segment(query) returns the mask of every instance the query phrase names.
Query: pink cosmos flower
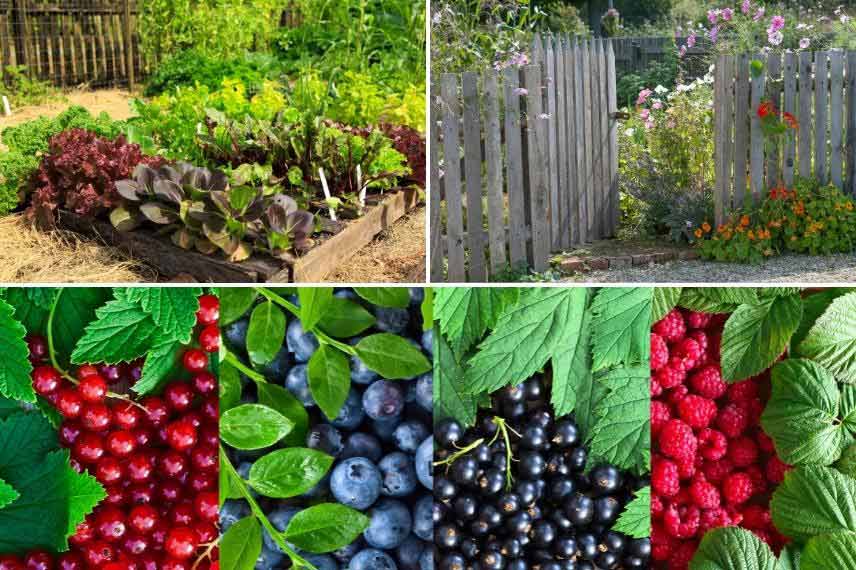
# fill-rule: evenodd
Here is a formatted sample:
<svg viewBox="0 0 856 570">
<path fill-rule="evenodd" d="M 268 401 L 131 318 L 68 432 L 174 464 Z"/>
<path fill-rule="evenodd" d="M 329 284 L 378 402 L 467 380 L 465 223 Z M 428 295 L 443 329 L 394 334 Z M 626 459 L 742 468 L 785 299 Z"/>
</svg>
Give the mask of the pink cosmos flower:
<svg viewBox="0 0 856 570">
<path fill-rule="evenodd" d="M 693 48 L 696 44 L 697 38 L 695 32 L 693 32 L 687 39 L 686 44 L 688 48 Z"/>
<path fill-rule="evenodd" d="M 655 125 L 654 121 L 651 119 L 649 119 L 645 121 L 645 128 L 648 130 L 652 129 Z"/>
<path fill-rule="evenodd" d="M 809 38 L 802 38 L 799 43 L 799 47 L 804 50 L 809 48 L 811 41 Z"/>
<path fill-rule="evenodd" d="M 750 13 L 751 9 L 751 4 L 750 0 L 743 0 L 742 7 L 741 5 L 741 10 L 744 15 L 748 15 Z"/>
<path fill-rule="evenodd" d="M 640 117 L 644 120 L 649 120 L 650 116 L 650 110 L 646 108 L 640 111 Z"/>
<path fill-rule="evenodd" d="M 659 110 L 663 108 L 663 103 L 660 101 L 655 101 L 652 106 L 654 110 Z"/>
<path fill-rule="evenodd" d="M 654 92 L 649 89 L 643 89 L 639 94 L 637 101 L 637 105 L 643 105 L 647 100 Z"/>
<path fill-rule="evenodd" d="M 756 22 L 760 21 L 764 17 L 765 13 L 765 8 L 760 6 L 752 19 Z"/>
<path fill-rule="evenodd" d="M 718 18 L 720 14 L 720 10 L 716 9 L 716 10 L 711 9 L 713 10 L 709 10 L 707 14 L 709 22 L 712 24 L 716 24 L 718 20 Z"/>
<path fill-rule="evenodd" d="M 682 45 L 680 48 L 679 53 L 679 57 L 682 58 L 686 56 L 687 52 L 687 47 L 686 45 Z"/>
<path fill-rule="evenodd" d="M 718 39 L 719 28 L 718 26 L 714 26 L 709 30 L 708 35 L 712 43 L 717 43 Z"/>
<path fill-rule="evenodd" d="M 772 16 L 770 27 L 770 31 L 776 32 L 782 30 L 785 26 L 785 19 L 782 15 Z"/>
<path fill-rule="evenodd" d="M 730 21 L 734 15 L 734 11 L 730 8 L 725 8 L 722 12 L 722 17 L 724 21 Z"/>
</svg>

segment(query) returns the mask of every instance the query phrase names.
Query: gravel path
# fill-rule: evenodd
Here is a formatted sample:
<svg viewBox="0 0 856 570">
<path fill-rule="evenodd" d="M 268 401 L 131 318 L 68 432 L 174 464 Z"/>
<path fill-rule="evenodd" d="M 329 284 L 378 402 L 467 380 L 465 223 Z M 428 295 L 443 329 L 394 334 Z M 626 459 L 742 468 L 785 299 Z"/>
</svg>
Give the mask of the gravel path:
<svg viewBox="0 0 856 570">
<path fill-rule="evenodd" d="M 596 271 L 567 278 L 566 282 L 659 283 L 760 283 L 764 282 L 823 283 L 830 284 L 848 282 L 856 282 L 856 255 L 847 254 L 826 256 L 783 255 L 758 265 L 695 261 L 683 261 L 622 270 Z"/>
</svg>

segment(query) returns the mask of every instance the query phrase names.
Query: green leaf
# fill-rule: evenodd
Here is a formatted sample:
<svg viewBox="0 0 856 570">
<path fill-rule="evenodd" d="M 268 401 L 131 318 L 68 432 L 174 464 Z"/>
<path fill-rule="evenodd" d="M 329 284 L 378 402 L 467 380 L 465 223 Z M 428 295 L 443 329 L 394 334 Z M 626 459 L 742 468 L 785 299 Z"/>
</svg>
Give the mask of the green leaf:
<svg viewBox="0 0 856 570">
<path fill-rule="evenodd" d="M 698 294 L 714 303 L 738 305 L 745 304 L 756 304 L 759 300 L 758 290 L 751 287 L 699 287 L 697 290 Z"/>
<path fill-rule="evenodd" d="M 409 289 L 406 287 L 354 287 L 354 291 L 361 297 L 372 304 L 384 307 L 395 308 L 408 308 L 410 301 Z"/>
<path fill-rule="evenodd" d="M 0 420 L 4 419 L 9 416 L 15 413 L 18 413 L 22 411 L 22 407 L 21 403 L 16 400 L 0 396 Z"/>
<path fill-rule="evenodd" d="M 373 326 L 377 320 L 372 314 L 360 305 L 352 300 L 338 297 L 333 297 L 326 312 L 318 326 L 324 332 L 334 337 L 341 338 L 349 338 L 359 334 Z"/>
<path fill-rule="evenodd" d="M 445 335 L 456 355 L 460 358 L 476 343 L 480 340 L 488 329 L 493 328 L 502 313 L 518 299 L 519 288 L 471 287 L 451 287 L 437 289 L 434 310 L 434 314 L 440 325 L 440 332 Z"/>
<path fill-rule="evenodd" d="M 423 321 L 423 331 L 430 330 L 434 325 L 433 308 L 434 310 L 434 289 L 430 287 L 426 287 L 424 290 L 424 297 L 420 308 Z"/>
<path fill-rule="evenodd" d="M 799 570 L 800 566 L 801 551 L 799 546 L 791 543 L 782 549 L 779 557 L 777 570 Z"/>
<path fill-rule="evenodd" d="M 756 305 L 740 305 L 728 319 L 724 328 L 721 344 L 721 371 L 723 379 L 729 382 L 736 382 L 758 374 L 771 366 L 786 348 L 792 335 L 799 325 L 802 314 L 802 304 L 799 296 L 764 298 Z"/>
<path fill-rule="evenodd" d="M 157 334 L 157 327 L 151 317 L 135 302 L 117 298 L 108 302 L 96 310 L 96 319 L 87 326 L 83 335 L 72 354 L 71 361 L 76 364 L 103 362 L 109 364 L 130 361 L 144 355 L 151 345 L 152 340 Z"/>
<path fill-rule="evenodd" d="M 221 439 L 231 446 L 238 449 L 249 450 L 259 449 L 273 445 L 287 435 L 293 429 L 294 423 L 272 408 L 258 404 L 243 404 L 228 410 L 221 415 L 220 430 Z"/>
<path fill-rule="evenodd" d="M 789 287 L 782 286 L 778 287 L 764 287 L 757 289 L 757 295 L 761 298 L 766 298 L 780 296 L 798 295 L 802 293 L 802 288 L 798 287 Z"/>
<path fill-rule="evenodd" d="M 848 288 L 829 288 L 806 295 L 802 300 L 803 304 L 803 314 L 800 325 L 794 334 L 791 339 L 791 349 L 796 350 L 805 338 L 818 319 L 835 299 L 854 290 Z"/>
<path fill-rule="evenodd" d="M 634 499 L 628 503 L 616 522 L 613 526 L 613 530 L 635 538 L 642 538 L 649 537 L 651 533 L 650 494 L 651 489 L 649 485 L 636 491 Z"/>
<path fill-rule="evenodd" d="M 856 532 L 856 480 L 828 467 L 812 465 L 796 467 L 787 473 L 783 482 L 774 492 L 771 504 L 771 511 L 774 525 L 783 534 L 799 542 L 804 542 L 816 535 L 844 530 Z"/>
<path fill-rule="evenodd" d="M 777 570 L 777 563 L 776 558 L 770 547 L 753 533 L 745 529 L 737 527 L 715 528 L 707 532 L 704 536 L 689 566 L 690 570 Z"/>
<path fill-rule="evenodd" d="M 196 321 L 196 313 L 199 308 L 198 298 L 202 293 L 202 289 L 198 287 L 136 287 L 127 289 L 126 300 L 139 302 L 144 311 L 151 316 L 155 324 L 159 327 L 161 336 L 169 336 L 186 344 L 190 342 L 191 337 Z"/>
<path fill-rule="evenodd" d="M 600 400 L 595 408 L 596 422 L 591 432 L 591 450 L 592 454 L 620 467 L 642 473 L 645 461 L 642 451 L 650 448 L 650 372 L 648 366 L 631 368 L 620 368 L 612 370 L 603 377 L 602 381 L 608 391 Z"/>
<path fill-rule="evenodd" d="M 343 547 L 351 543 L 368 527 L 370 520 L 366 515 L 340 504 L 323 503 L 298 512 L 291 520 L 284 533 L 285 539 L 292 543 L 298 548 L 313 553 L 321 553 L 330 552 Z"/>
<path fill-rule="evenodd" d="M 27 292 L 30 288 L 17 287 L 5 288 L 5 301 L 9 303 L 14 309 L 14 316 L 24 327 L 28 333 L 35 334 L 45 335 L 47 331 L 47 323 L 49 316 L 49 307 L 42 307 L 32 302 L 31 297 Z M 52 292 L 56 289 L 50 289 Z"/>
<path fill-rule="evenodd" d="M 220 368 L 218 378 L 219 405 L 221 413 L 239 404 L 241 394 L 241 386 L 239 373 L 236 368 L 227 362 L 222 362 Z"/>
<path fill-rule="evenodd" d="M 567 323 L 568 331 L 568 338 L 563 346 L 559 346 L 552 357 L 552 367 L 553 377 L 551 397 L 551 401 L 557 417 L 571 413 L 575 408 L 577 401 L 577 393 L 580 382 L 585 378 L 591 376 L 591 355 L 590 351 L 591 329 L 590 311 L 584 310 L 572 313 L 574 320 Z"/>
<path fill-rule="evenodd" d="M 1 509 L 18 499 L 20 495 L 13 487 L 1 479 L 0 480 L 0 509 Z"/>
<path fill-rule="evenodd" d="M 519 382 L 539 371 L 560 347 L 566 347 L 573 330 L 565 324 L 577 320 L 576 314 L 585 310 L 587 291 L 583 288 L 526 288 L 521 291 L 518 303 L 506 310 L 499 319 L 493 331 L 479 346 L 479 350 L 473 357 L 467 370 L 464 385 L 468 393 L 492 392 L 504 386 Z"/>
<path fill-rule="evenodd" d="M 642 287 L 630 288 L 603 288 L 598 291 L 591 306 L 592 318 L 592 366 L 595 371 L 623 363 L 632 364 L 646 360 L 649 348 L 649 333 L 651 324 L 652 288 Z"/>
<path fill-rule="evenodd" d="M 249 311 L 258 296 L 256 290 L 250 287 L 222 287 L 218 289 L 218 296 L 220 301 L 219 320 L 219 325 L 222 327 L 235 321 L 242 317 L 245 313 Z"/>
<path fill-rule="evenodd" d="M 379 333 L 362 338 L 354 348 L 358 356 L 368 368 L 376 372 L 386 379 L 409 379 L 431 370 L 431 366 L 424 354 L 402 337 L 389 333 Z"/>
<path fill-rule="evenodd" d="M 607 389 L 603 381 L 604 373 L 596 376 L 592 374 L 588 374 L 580 378 L 577 394 L 577 402 L 575 410 L 575 419 L 582 433 L 589 440 L 598 417 L 595 413 L 595 411 L 601 400 L 607 393 Z"/>
<path fill-rule="evenodd" d="M 308 382 L 313 398 L 325 415 L 331 421 L 337 417 L 348 396 L 350 385 L 350 370 L 349 361 L 345 355 L 340 351 L 327 345 L 321 345 L 312 356 L 308 363 Z"/>
<path fill-rule="evenodd" d="M 449 346 L 444 336 L 435 330 L 434 340 L 435 344 L 435 361 L 433 386 L 434 406 L 434 420 L 438 421 L 450 417 L 455 419 L 466 427 L 474 425 L 477 411 L 476 398 L 464 392 L 464 372 L 454 353 Z"/>
<path fill-rule="evenodd" d="M 220 567 L 224 570 L 253 570 L 262 549 L 262 529 L 260 524 L 254 516 L 248 516 L 234 523 L 223 535 L 220 541 Z"/>
<path fill-rule="evenodd" d="M 157 392 L 170 379 L 181 369 L 181 361 L 179 354 L 183 346 L 182 342 L 167 335 L 166 337 L 156 337 L 146 357 L 140 379 L 131 388 L 140 396 Z"/>
<path fill-rule="evenodd" d="M 704 295 L 704 288 L 684 288 L 679 302 L 679 306 L 698 312 L 709 313 L 730 313 L 736 310 L 739 304 L 730 302 L 715 301 Z"/>
<path fill-rule="evenodd" d="M 300 320 L 304 330 L 308 331 L 313 329 L 321 320 L 322 316 L 325 316 L 329 309 L 333 298 L 333 287 L 302 287 L 298 289 L 298 296 L 300 303 Z"/>
<path fill-rule="evenodd" d="M 838 420 L 840 408 L 840 396 L 835 380 L 829 372 L 814 362 L 803 359 L 788 359 L 776 365 L 772 370 L 772 393 L 761 419 L 764 431 L 772 437 L 779 457 L 788 464 L 816 464 L 829 465 L 838 459 L 846 440 L 845 426 Z"/>
<path fill-rule="evenodd" d="M 69 512 L 66 536 L 72 536 L 77 532 L 77 528 L 84 520 L 107 495 L 106 491 L 95 478 L 87 473 L 78 473 L 69 467 L 64 473 L 67 478 L 69 498 Z M 60 452 L 66 454 L 66 464 L 68 461 L 68 452 Z M 67 546 L 67 542 L 63 546 Z"/>
<path fill-rule="evenodd" d="M 844 474 L 850 477 L 856 478 L 856 443 L 851 443 L 842 453 L 840 459 L 835 463 L 835 468 Z"/>
<path fill-rule="evenodd" d="M 300 495 L 308 491 L 323 478 L 333 464 L 333 458 L 314 449 L 300 448 L 288 448 L 274 451 L 258 459 L 251 467 L 248 482 L 256 491 L 267 497 L 283 499 Z"/>
<path fill-rule="evenodd" d="M 222 506 L 227 499 L 242 499 L 241 487 L 244 483 L 240 479 L 233 468 L 221 468 L 218 475 L 219 505 Z M 221 466 L 228 465 L 230 460 L 226 454 L 222 446 L 219 447 L 219 461 Z"/>
<path fill-rule="evenodd" d="M 256 306 L 251 315 L 246 338 L 246 346 L 249 357 L 253 364 L 261 365 L 271 362 L 282 347 L 286 329 L 286 318 L 282 311 L 272 301 L 267 301 Z"/>
<path fill-rule="evenodd" d="M 53 304 L 57 288 L 51 287 L 26 287 L 24 288 L 20 288 L 23 293 L 31 304 L 45 310 L 49 310 Z"/>
<path fill-rule="evenodd" d="M 682 287 L 655 287 L 653 294 L 651 322 L 654 323 L 660 320 L 664 317 L 673 309 L 677 306 L 680 300 L 682 291 Z"/>
<path fill-rule="evenodd" d="M 0 300 L 0 395 L 13 399 L 34 403 L 36 399 L 30 376 L 33 367 L 29 360 L 29 350 L 24 338 L 26 334 L 24 327 L 13 317 L 14 308 L 5 301 Z"/>
<path fill-rule="evenodd" d="M 112 291 L 108 288 L 88 287 L 67 287 L 59 290 L 54 298 L 56 306 L 53 312 L 52 325 L 52 334 L 55 351 L 60 362 L 64 365 L 68 363 L 70 356 L 84 334 L 86 326 L 96 318 L 96 310 L 110 300 Z"/>
<path fill-rule="evenodd" d="M 848 383 L 856 383 L 856 293 L 850 293 L 834 300 L 809 331 L 804 341 L 799 345 L 798 350 L 801 355 L 819 362 L 841 381 Z"/>
<path fill-rule="evenodd" d="M 856 532 L 838 532 L 818 536 L 809 540 L 804 549 L 800 561 L 800 570 L 814 570 L 847 569 L 856 568 Z"/>
<path fill-rule="evenodd" d="M 304 444 L 308 428 L 309 419 L 307 410 L 300 401 L 282 386 L 266 383 L 257 386 L 259 404 L 272 408 L 287 418 L 294 424 L 292 429 L 283 440 L 284 444 L 290 446 L 299 446 Z"/>
</svg>

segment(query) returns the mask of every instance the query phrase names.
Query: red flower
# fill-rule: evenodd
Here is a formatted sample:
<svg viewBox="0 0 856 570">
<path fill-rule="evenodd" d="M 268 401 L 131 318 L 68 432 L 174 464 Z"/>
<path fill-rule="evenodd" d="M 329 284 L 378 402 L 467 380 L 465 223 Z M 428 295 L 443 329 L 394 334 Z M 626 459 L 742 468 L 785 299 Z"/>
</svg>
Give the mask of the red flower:
<svg viewBox="0 0 856 570">
<path fill-rule="evenodd" d="M 783 119 L 788 128 L 795 130 L 798 130 L 799 126 L 796 118 L 792 113 L 785 112 L 783 115 Z"/>
<path fill-rule="evenodd" d="M 775 105 L 770 101 L 763 101 L 759 106 L 757 111 L 759 118 L 763 119 L 769 116 L 778 114 Z"/>
</svg>

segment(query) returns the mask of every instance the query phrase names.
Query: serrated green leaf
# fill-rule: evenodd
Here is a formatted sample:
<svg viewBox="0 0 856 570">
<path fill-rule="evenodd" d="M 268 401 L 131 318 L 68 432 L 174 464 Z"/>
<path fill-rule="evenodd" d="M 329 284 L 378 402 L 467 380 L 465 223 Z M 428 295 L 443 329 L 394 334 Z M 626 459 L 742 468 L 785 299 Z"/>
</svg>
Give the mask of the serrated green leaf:
<svg viewBox="0 0 856 570">
<path fill-rule="evenodd" d="M 808 541 L 800 559 L 800 570 L 816 570 L 847 569 L 856 568 L 856 532 L 838 532 L 815 537 Z"/>
<path fill-rule="evenodd" d="M 126 300 L 138 302 L 144 311 L 151 316 L 159 331 L 161 337 L 171 337 L 185 343 L 189 343 L 196 320 L 196 313 L 199 308 L 198 298 L 202 292 L 201 287 L 137 287 L 127 289 Z"/>
<path fill-rule="evenodd" d="M 328 420 L 334 420 L 337 416 L 348 396 L 350 385 L 350 374 L 349 361 L 342 352 L 327 345 L 321 345 L 310 358 L 307 369 L 309 385 L 313 398 Z"/>
<path fill-rule="evenodd" d="M 269 300 L 256 306 L 251 315 L 246 337 L 246 348 L 251 361 L 258 366 L 271 362 L 282 347 L 285 336 L 286 326 L 286 318 L 281 309 Z"/>
<path fill-rule="evenodd" d="M 804 341 L 799 345 L 798 350 L 801 355 L 817 361 L 829 370 L 842 382 L 856 383 L 856 293 L 849 293 L 834 300 L 809 331 Z"/>
<path fill-rule="evenodd" d="M 551 402 L 557 417 L 569 414 L 574 410 L 577 402 L 577 393 L 579 385 L 584 378 L 591 376 L 591 322 L 590 311 L 584 310 L 572 314 L 577 320 L 567 323 L 569 330 L 569 336 L 565 345 L 558 347 L 551 360 L 553 376 Z"/>
<path fill-rule="evenodd" d="M 284 538 L 299 548 L 308 552 L 319 553 L 329 552 L 348 545 L 352 542 L 368 527 L 370 520 L 367 516 L 355 510 L 340 504 L 328 503 L 323 503 L 305 509 L 294 516 L 289 523 L 284 533 Z"/>
<path fill-rule="evenodd" d="M 633 287 L 631 288 L 603 288 L 598 291 L 591 306 L 592 318 L 592 366 L 595 371 L 604 369 L 620 364 L 636 364 L 647 358 L 649 347 L 649 332 L 651 324 L 651 312 L 653 289 L 646 287 Z"/>
<path fill-rule="evenodd" d="M 519 288 L 467 287 L 452 287 L 437 289 L 434 310 L 435 318 L 439 321 L 440 331 L 447 339 L 451 348 L 460 359 L 475 344 L 482 338 L 487 330 L 494 327 L 501 314 L 518 299 Z"/>
<path fill-rule="evenodd" d="M 28 333 L 46 335 L 48 317 L 50 312 L 49 307 L 45 308 L 33 303 L 27 292 L 30 288 L 16 287 L 5 288 L 5 294 L 4 298 L 14 309 L 15 318 L 24 326 Z"/>
<path fill-rule="evenodd" d="M 707 297 L 702 292 L 702 288 L 684 288 L 679 302 L 679 306 L 694 311 L 706 313 L 731 313 L 740 305 L 736 303 L 714 301 Z"/>
<path fill-rule="evenodd" d="M 66 287 L 59 290 L 53 298 L 56 304 L 51 322 L 54 348 L 61 365 L 67 365 L 70 357 L 79 341 L 84 335 L 86 326 L 96 318 L 96 310 L 110 300 L 112 291 L 108 288 L 90 287 Z"/>
<path fill-rule="evenodd" d="M 835 381 L 831 374 L 813 361 L 802 359 L 787 359 L 772 368 L 772 394 L 761 418 L 763 430 L 773 438 L 778 456 L 787 464 L 816 464 L 829 465 L 838 459 L 846 442 L 846 427 L 838 418 L 840 411 L 840 395 Z"/>
<path fill-rule="evenodd" d="M 393 308 L 408 308 L 410 301 L 409 289 L 406 287 L 354 287 L 354 291 L 361 297 L 372 304 L 384 307 Z"/>
<path fill-rule="evenodd" d="M 805 542 L 814 536 L 831 532 L 846 531 L 856 532 L 856 479 L 847 476 L 832 468 L 815 465 L 796 467 L 787 473 L 783 482 L 774 492 L 771 503 L 771 512 L 774 525 L 783 534 L 799 542 Z"/>
<path fill-rule="evenodd" d="M 799 570 L 800 566 L 801 551 L 799 546 L 792 543 L 783 548 L 779 557 L 777 570 Z"/>
<path fill-rule="evenodd" d="M 464 386 L 468 393 L 490 392 L 527 378 L 542 368 L 559 347 L 566 347 L 572 330 L 565 324 L 575 320 L 575 314 L 585 310 L 587 291 L 583 288 L 528 288 L 521 291 L 518 303 L 506 310 L 499 319 L 495 328 L 479 346 L 478 352 L 472 358 L 466 371 Z"/>
<path fill-rule="evenodd" d="M 764 298 L 754 305 L 745 304 L 738 307 L 726 322 L 721 340 L 721 371 L 723 379 L 729 382 L 740 381 L 760 373 L 771 366 L 787 347 L 791 337 L 799 325 L 802 314 L 802 303 L 798 296 Z"/>
<path fill-rule="evenodd" d="M 69 512 L 66 536 L 71 536 L 75 534 L 78 526 L 95 508 L 107 495 L 106 491 L 94 477 L 87 473 L 78 473 L 69 467 L 65 470 L 68 486 L 68 497 Z M 66 463 L 69 456 L 66 455 Z M 68 546 L 66 541 L 64 547 Z"/>
<path fill-rule="evenodd" d="M 0 510 L 20 497 L 20 494 L 10 485 L 1 479 L 0 480 Z"/>
<path fill-rule="evenodd" d="M 850 477 L 856 478 L 856 443 L 851 443 L 842 453 L 840 459 L 835 463 L 835 468 L 844 474 Z"/>
<path fill-rule="evenodd" d="M 96 319 L 87 326 L 83 335 L 72 354 L 71 361 L 76 364 L 101 362 L 112 364 L 133 360 L 145 354 L 157 332 L 157 327 L 151 317 L 137 303 L 122 299 L 114 299 L 96 310 Z"/>
<path fill-rule="evenodd" d="M 660 320 L 668 314 L 671 310 L 675 308 L 680 300 L 682 291 L 682 287 L 655 287 L 653 294 L 651 322 L 654 323 Z"/>
<path fill-rule="evenodd" d="M 740 287 L 732 286 L 730 287 L 701 287 L 695 288 L 699 295 L 716 304 L 731 304 L 735 305 L 748 304 L 756 304 L 760 298 L 757 289 L 750 287 Z"/>
<path fill-rule="evenodd" d="M 253 570 L 262 549 L 262 529 L 260 523 L 253 515 L 236 521 L 223 535 L 220 541 L 220 565 L 223 570 Z"/>
<path fill-rule="evenodd" d="M 132 386 L 132 390 L 140 396 L 158 392 L 165 382 L 172 378 L 181 368 L 181 362 L 179 356 L 182 346 L 182 342 L 169 336 L 153 339 L 152 345 L 146 357 L 140 379 Z"/>
<path fill-rule="evenodd" d="M 780 287 L 763 287 L 758 289 L 757 292 L 758 296 L 762 298 L 768 297 L 785 296 L 796 295 L 801 294 L 802 290 L 800 287 L 786 287 L 782 286 Z"/>
<path fill-rule="evenodd" d="M 331 304 L 333 297 L 333 287 L 302 287 L 298 289 L 298 296 L 300 303 L 300 319 L 303 329 L 307 331 L 312 330 L 319 322 L 328 310 Z"/>
<path fill-rule="evenodd" d="M 849 288 L 829 288 L 818 292 L 814 292 L 803 297 L 803 314 L 800 325 L 794 334 L 791 339 L 791 349 L 796 350 L 805 338 L 809 331 L 814 325 L 819 317 L 824 313 L 832 302 L 837 298 L 845 294 L 854 291 Z"/>
<path fill-rule="evenodd" d="M 49 310 L 53 304 L 57 288 L 51 287 L 27 287 L 25 288 L 21 288 L 31 304 L 43 309 Z"/>
<path fill-rule="evenodd" d="M 476 416 L 476 396 L 464 393 L 464 372 L 454 353 L 449 346 L 444 336 L 435 329 L 434 376 L 433 386 L 434 406 L 434 419 L 437 421 L 448 418 L 453 418 L 466 427 L 474 425 Z"/>
<path fill-rule="evenodd" d="M 595 408 L 596 421 L 592 431 L 590 447 L 592 454 L 620 467 L 640 472 L 644 470 L 645 459 L 642 455 L 642 451 L 650 448 L 650 371 L 648 366 L 629 368 L 619 368 L 612 370 L 601 379 L 607 391 Z"/>
<path fill-rule="evenodd" d="M 588 441 L 592 435 L 592 432 L 597 419 L 595 411 L 599 403 L 607 392 L 605 385 L 602 381 L 604 373 L 595 375 L 591 373 L 580 378 L 577 394 L 577 403 L 575 409 L 575 419 L 584 437 Z"/>
<path fill-rule="evenodd" d="M 250 310 L 258 295 L 255 289 L 250 287 L 222 287 L 218 289 L 218 296 L 220 301 L 219 324 L 222 327 L 237 320 Z"/>
<path fill-rule="evenodd" d="M 0 300 L 0 395 L 13 399 L 22 400 L 30 403 L 37 401 L 30 377 L 32 366 L 29 360 L 29 350 L 25 340 L 26 330 L 13 316 L 14 308 L 5 301 Z"/>
<path fill-rule="evenodd" d="M 634 499 L 627 504 L 618 519 L 613 526 L 613 530 L 635 538 L 642 538 L 649 537 L 651 533 L 650 494 L 651 489 L 649 485 L 636 491 Z"/>
<path fill-rule="evenodd" d="M 704 536 L 689 566 L 690 570 L 777 570 L 777 563 L 776 558 L 769 546 L 749 530 L 737 527 L 715 528 L 707 532 Z"/>
</svg>

